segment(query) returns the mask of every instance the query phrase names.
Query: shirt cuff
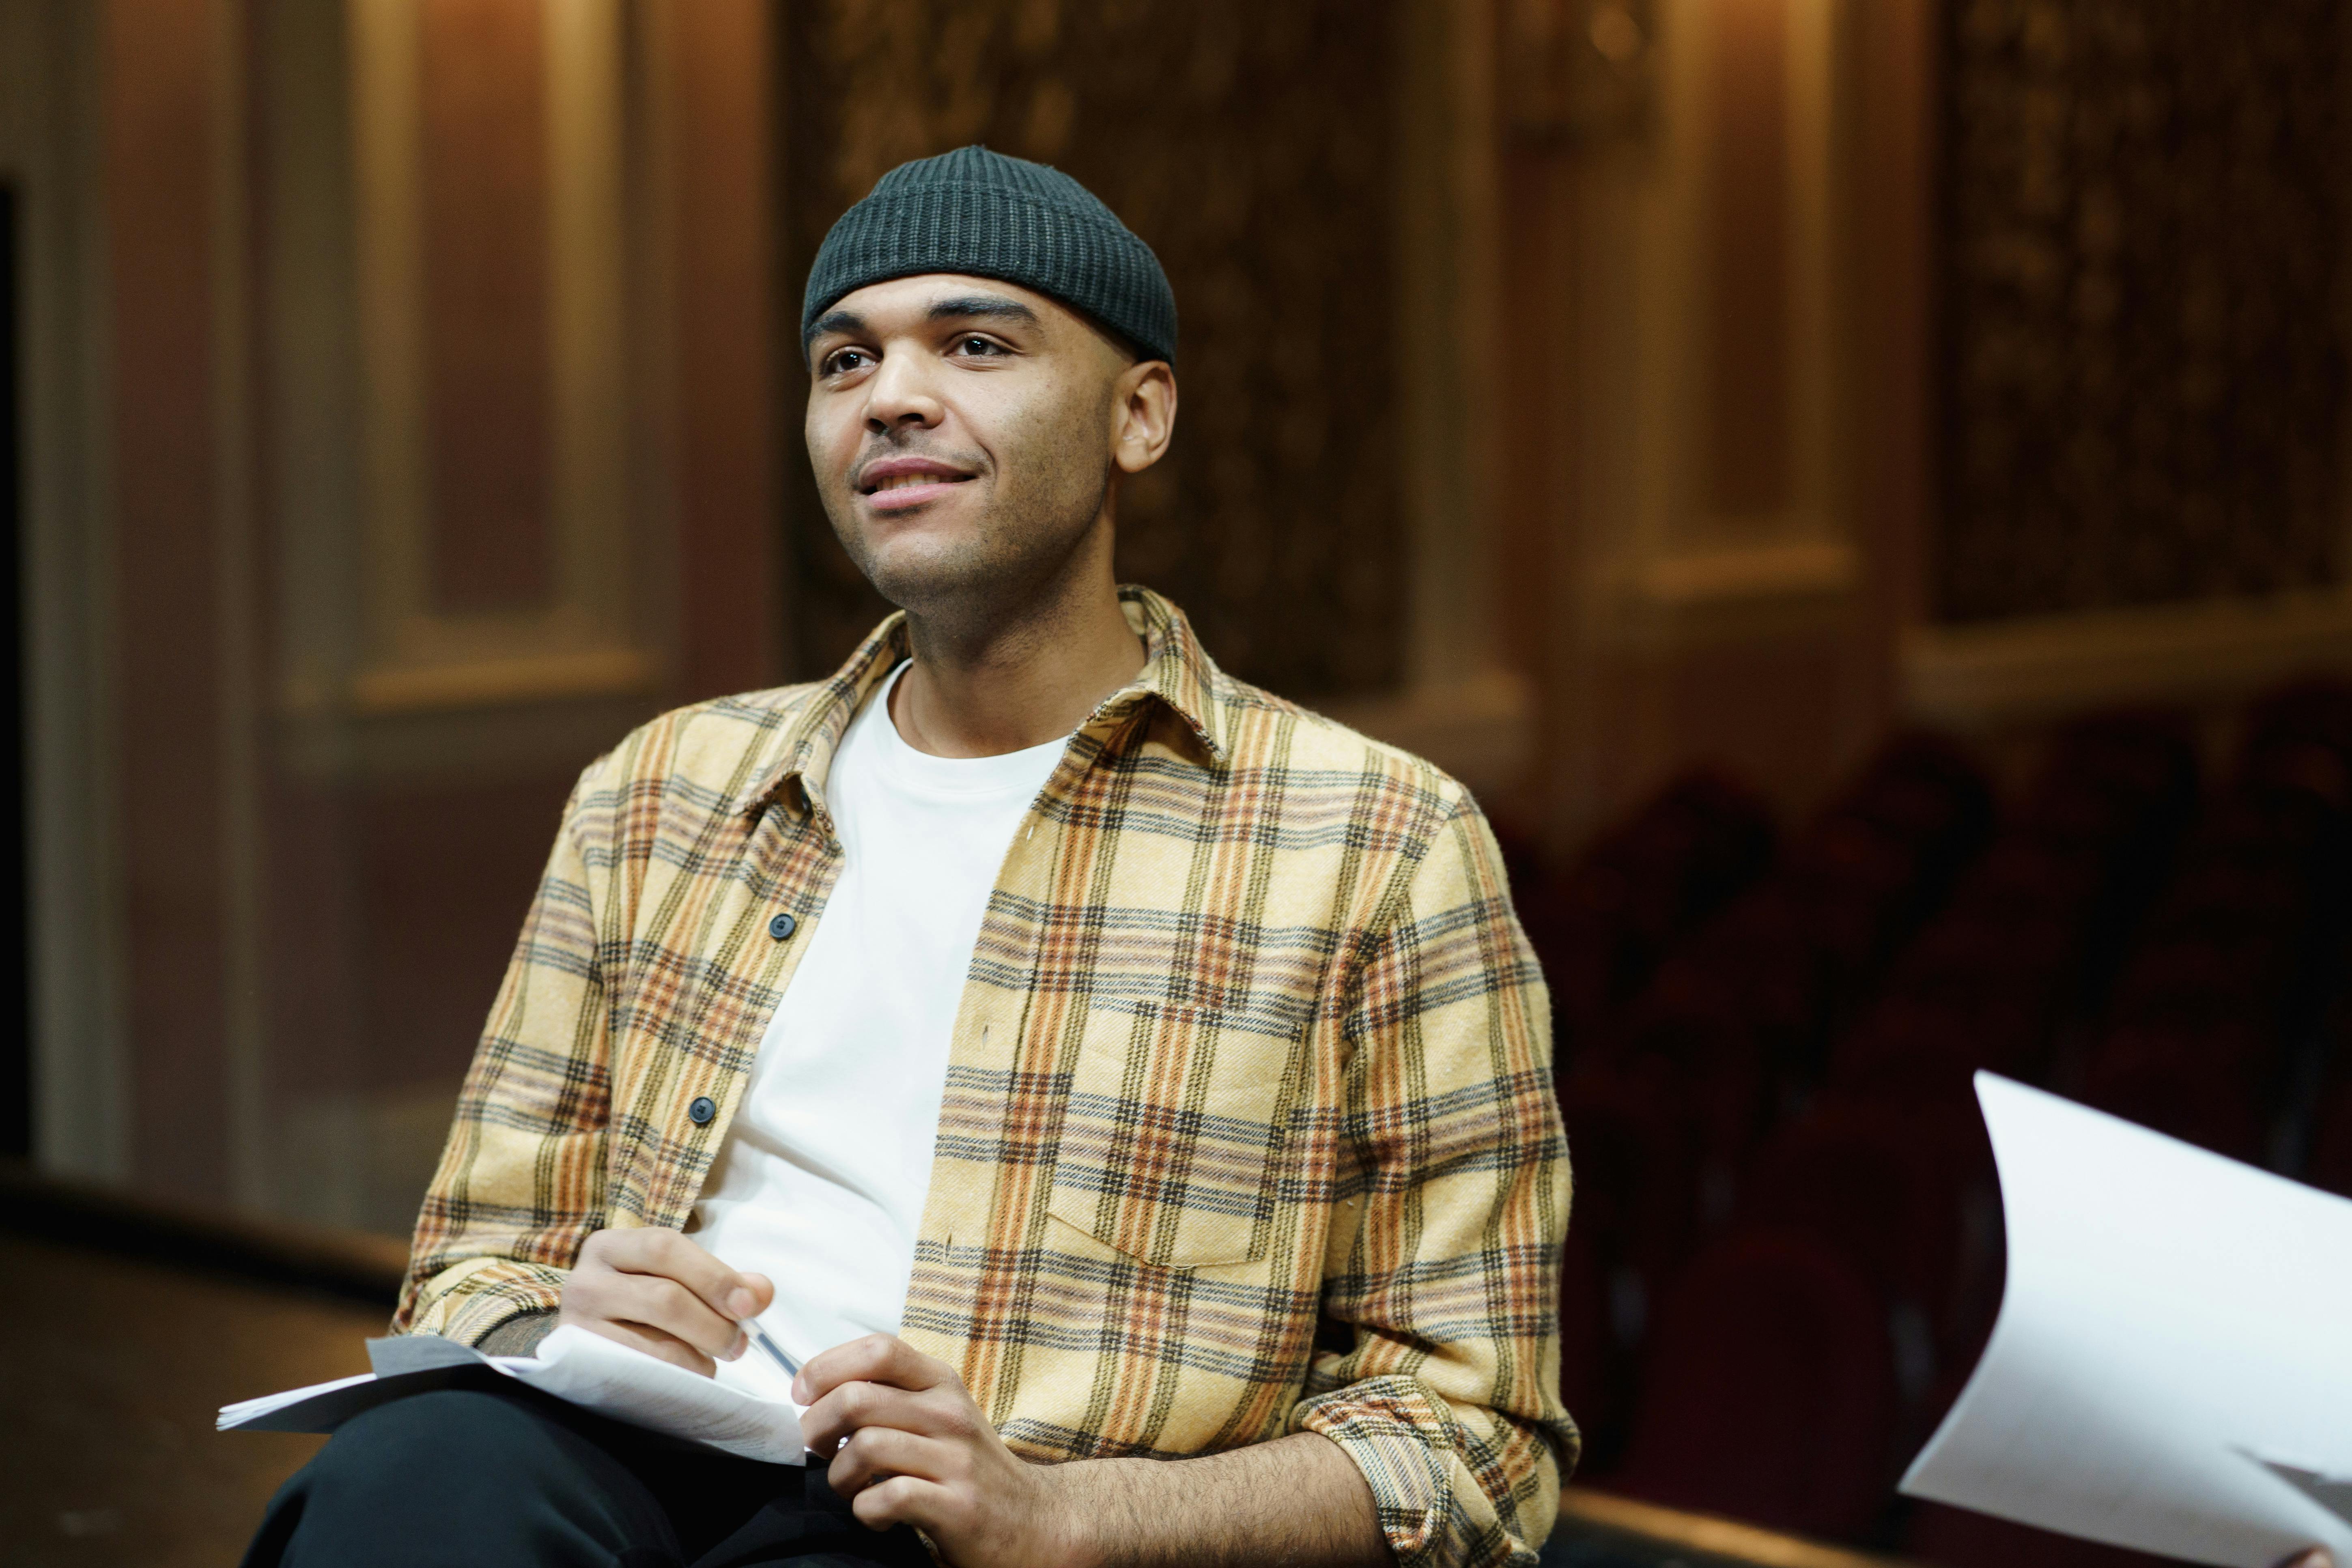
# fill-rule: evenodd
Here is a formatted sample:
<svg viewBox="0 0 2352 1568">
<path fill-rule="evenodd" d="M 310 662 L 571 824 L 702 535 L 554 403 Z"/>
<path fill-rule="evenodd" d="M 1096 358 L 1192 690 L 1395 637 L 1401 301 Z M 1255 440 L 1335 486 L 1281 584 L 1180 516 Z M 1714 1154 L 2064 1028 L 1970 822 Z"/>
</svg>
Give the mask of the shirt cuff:
<svg viewBox="0 0 2352 1568">
<path fill-rule="evenodd" d="M 534 1356 L 538 1345 L 552 1331 L 558 1321 L 557 1313 L 550 1311 L 531 1311 L 507 1320 L 485 1332 L 476 1342 L 475 1348 L 487 1355 L 521 1357 Z"/>
<path fill-rule="evenodd" d="M 1316 1432 L 1339 1445 L 1363 1473 L 1373 1495 L 1378 1520 L 1401 1568 L 1419 1568 L 1446 1561 L 1442 1552 L 1453 1507 L 1451 1447 L 1445 1426 L 1419 1382 L 1405 1377 L 1383 1377 L 1359 1382 L 1299 1404 L 1290 1419 L 1292 1430 Z"/>
<path fill-rule="evenodd" d="M 435 1334 L 473 1346 L 505 1322 L 529 1313 L 553 1312 L 559 1307 L 567 1270 L 506 1258 L 478 1258 L 462 1261 L 431 1279 L 419 1294 L 417 1310 L 406 1331 Z"/>
</svg>

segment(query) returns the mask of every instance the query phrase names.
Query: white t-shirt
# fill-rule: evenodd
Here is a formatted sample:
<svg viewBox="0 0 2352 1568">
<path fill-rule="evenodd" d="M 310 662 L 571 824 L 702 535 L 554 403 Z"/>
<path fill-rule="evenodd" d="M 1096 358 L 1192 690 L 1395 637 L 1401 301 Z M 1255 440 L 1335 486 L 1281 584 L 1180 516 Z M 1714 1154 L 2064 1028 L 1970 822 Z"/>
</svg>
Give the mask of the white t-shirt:
<svg viewBox="0 0 2352 1568">
<path fill-rule="evenodd" d="M 946 759 L 917 751 L 899 736 L 887 709 L 903 664 L 851 722 L 824 789 L 845 861 L 793 976 L 765 1031 L 747 1090 L 688 1229 L 697 1241 L 732 1267 L 770 1276 L 778 1293 L 761 1325 L 798 1360 L 871 1331 L 898 1332 L 929 1178 L 954 1020 L 990 894 L 1015 830 L 1066 750 L 1064 740 L 992 758 Z M 719 1368 L 719 1380 L 774 1397 L 785 1380 L 755 1352 Z"/>
</svg>

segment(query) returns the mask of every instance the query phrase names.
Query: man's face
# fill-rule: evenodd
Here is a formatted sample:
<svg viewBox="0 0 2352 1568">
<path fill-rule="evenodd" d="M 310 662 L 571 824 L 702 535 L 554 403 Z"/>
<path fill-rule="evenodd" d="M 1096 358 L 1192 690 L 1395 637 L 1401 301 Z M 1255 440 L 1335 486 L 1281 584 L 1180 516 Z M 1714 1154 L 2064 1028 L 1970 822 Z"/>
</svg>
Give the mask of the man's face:
<svg viewBox="0 0 2352 1568">
<path fill-rule="evenodd" d="M 917 612 L 1017 598 L 1058 572 L 1101 516 L 1114 468 L 1132 466 L 1122 450 L 1123 407 L 1139 368 L 1090 321 L 1049 298 L 1013 284 L 958 275 L 929 274 L 874 284 L 847 295 L 817 321 L 810 343 L 812 382 L 804 430 L 818 487 L 835 530 L 858 566 L 887 599 Z"/>
</svg>

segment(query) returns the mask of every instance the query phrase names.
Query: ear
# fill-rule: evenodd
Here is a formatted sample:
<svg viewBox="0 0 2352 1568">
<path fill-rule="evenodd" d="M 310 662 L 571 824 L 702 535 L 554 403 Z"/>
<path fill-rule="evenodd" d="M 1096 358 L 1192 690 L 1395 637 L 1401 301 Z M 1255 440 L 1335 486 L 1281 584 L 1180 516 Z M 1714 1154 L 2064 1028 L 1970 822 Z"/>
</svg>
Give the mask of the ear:
<svg viewBox="0 0 2352 1568">
<path fill-rule="evenodd" d="M 1113 461 L 1126 474 L 1139 474 L 1160 461 L 1172 438 L 1178 399 L 1177 383 L 1171 366 L 1163 360 L 1148 360 L 1130 364 L 1121 372 L 1113 384 Z"/>
</svg>

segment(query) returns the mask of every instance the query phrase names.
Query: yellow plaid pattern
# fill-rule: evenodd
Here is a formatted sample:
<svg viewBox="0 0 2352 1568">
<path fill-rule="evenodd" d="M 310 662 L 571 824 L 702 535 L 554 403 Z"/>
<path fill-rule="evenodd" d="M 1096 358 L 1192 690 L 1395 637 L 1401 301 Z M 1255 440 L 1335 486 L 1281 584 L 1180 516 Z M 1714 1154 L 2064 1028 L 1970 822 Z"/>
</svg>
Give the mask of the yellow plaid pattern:
<svg viewBox="0 0 2352 1568">
<path fill-rule="evenodd" d="M 1492 834 L 1465 789 L 1440 772 L 1220 672 L 1166 600 L 1129 588 L 1121 600 L 1148 649 L 1145 669 L 1086 721 L 1008 849 L 963 990 L 903 1334 L 956 1367 L 1011 1446 L 1034 1458 L 1192 1455 L 1312 1429 L 1339 1443 L 1364 1469 L 1399 1561 L 1411 1565 L 1529 1562 L 1549 1531 L 1578 1436 L 1559 1401 L 1556 1283 L 1570 1189 L 1550 1075 L 1548 994 L 1513 912 Z M 467 1081 L 447 1146 L 421 1214 L 396 1328 L 473 1341 L 520 1313 L 552 1309 L 583 1238 L 604 1226 L 683 1226 L 720 1148 L 765 1026 L 823 910 L 840 862 L 823 794 L 832 754 L 857 708 L 907 651 L 903 620 L 893 616 L 830 681 L 699 704 L 649 723 L 583 773 Z M 707 1095 L 719 1113 L 698 1126 L 688 1108 Z"/>
</svg>

